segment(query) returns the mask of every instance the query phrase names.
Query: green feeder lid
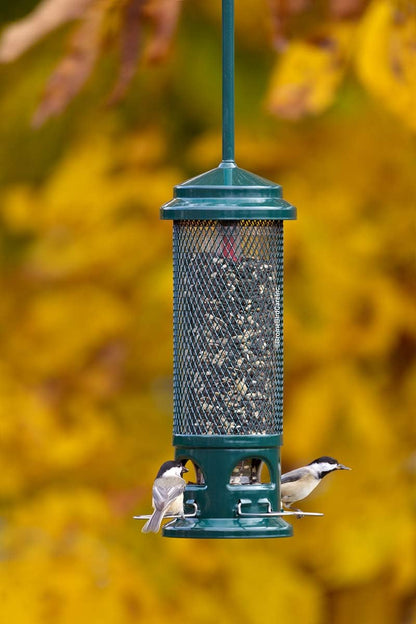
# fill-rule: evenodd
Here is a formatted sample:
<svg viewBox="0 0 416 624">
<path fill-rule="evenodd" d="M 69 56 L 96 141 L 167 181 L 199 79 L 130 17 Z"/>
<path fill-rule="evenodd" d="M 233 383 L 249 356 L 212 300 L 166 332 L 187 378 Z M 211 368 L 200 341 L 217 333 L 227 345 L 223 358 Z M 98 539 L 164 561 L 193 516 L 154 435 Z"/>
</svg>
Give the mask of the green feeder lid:
<svg viewBox="0 0 416 624">
<path fill-rule="evenodd" d="M 296 219 L 296 208 L 282 198 L 282 186 L 238 167 L 234 162 L 223 162 L 218 167 L 182 183 L 174 187 L 174 198 L 161 207 L 161 218 L 167 220 L 239 220 L 246 219 L 277 220 Z"/>
</svg>

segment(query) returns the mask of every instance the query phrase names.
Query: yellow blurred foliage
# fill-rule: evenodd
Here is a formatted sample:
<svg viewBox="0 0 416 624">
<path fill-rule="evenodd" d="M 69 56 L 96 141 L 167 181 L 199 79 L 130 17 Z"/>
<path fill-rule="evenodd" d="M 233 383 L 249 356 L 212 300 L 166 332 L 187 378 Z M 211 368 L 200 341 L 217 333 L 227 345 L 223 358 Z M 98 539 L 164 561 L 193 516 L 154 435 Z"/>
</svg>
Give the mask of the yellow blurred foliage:
<svg viewBox="0 0 416 624">
<path fill-rule="evenodd" d="M 372 0 L 360 19 L 322 24 L 317 32 L 312 32 L 308 39 L 294 39 L 280 55 L 275 64 L 267 98 L 267 105 L 270 111 L 283 118 L 295 120 L 305 116 L 319 114 L 335 102 L 341 83 L 350 67 L 354 67 L 364 87 L 377 98 L 389 110 L 395 114 L 412 130 L 416 129 L 416 18 L 413 3 L 387 0 Z"/>
<path fill-rule="evenodd" d="M 356 52 L 356 63 L 358 74 L 365 87 L 382 101 L 386 107 L 396 114 L 412 129 L 416 131 L 416 14 L 410 10 L 411 3 L 401 9 L 400 5 L 395 8 L 389 0 L 381 0 L 373 2 L 360 27 L 361 31 Z"/>
<path fill-rule="evenodd" d="M 82 102 L 34 134 L 25 125 L 34 107 L 33 99 L 56 57 L 55 41 L 47 42 L 6 72 L 7 88 L 0 95 L 0 290 L 0 622 L 15 624 L 153 623 L 252 624 L 279 621 L 318 624 L 408 624 L 416 618 L 416 428 L 413 414 L 416 395 L 413 210 L 416 193 L 414 130 L 414 17 L 397 21 L 397 3 L 371 2 L 359 20 L 323 24 L 318 38 L 295 36 L 274 68 L 266 102 L 270 109 L 291 119 L 314 115 L 299 125 L 283 123 L 248 105 L 237 133 L 238 165 L 283 184 L 284 196 L 299 208 L 298 222 L 285 224 L 285 400 L 283 465 L 284 471 L 328 453 L 354 469 L 327 477 L 301 509 L 326 512 L 324 517 L 294 521 L 295 537 L 287 540 L 169 540 L 141 534 L 132 516 L 151 511 L 151 482 L 160 463 L 172 456 L 172 267 L 171 224 L 159 220 L 159 206 L 171 198 L 173 185 L 216 165 L 220 156 L 220 129 L 207 117 L 211 76 L 203 72 L 218 51 L 219 3 L 194 2 L 183 25 L 175 61 L 159 70 L 143 70 L 125 103 L 116 110 L 97 109 L 94 86 Z M 237 80 L 237 112 L 250 94 L 246 83 L 266 85 L 275 57 L 262 57 L 262 42 L 269 25 L 262 14 L 251 15 L 252 2 L 244 0 L 238 20 L 239 45 L 245 48 L 238 60 L 247 82 Z M 353 80 L 343 80 L 352 66 L 375 99 L 366 98 Z M 206 89 L 195 89 L 196 74 Z M 199 53 L 188 54 L 197 40 Z M 330 115 L 317 116 L 333 104 Z"/>
<path fill-rule="evenodd" d="M 271 78 L 269 93 L 267 99 L 267 106 L 270 111 L 283 118 L 295 120 L 309 114 L 319 114 L 329 106 L 335 99 L 338 86 L 343 78 L 348 59 L 348 54 L 355 30 L 355 26 L 345 25 L 332 27 L 329 33 L 316 41 L 311 42 L 300 40 L 291 42 L 279 61 L 276 65 Z"/>
<path fill-rule="evenodd" d="M 83 489 L 66 494 L 55 490 L 24 507 L 13 519 L 13 528 L 4 535 L 1 545 L 4 555 L 10 559 L 9 564 L 0 568 L 1 606 L 2 621 L 33 624 L 56 621 L 68 624 L 82 617 L 82 621 L 125 622 L 138 617 L 156 622 L 163 622 L 163 613 L 147 580 L 125 553 L 120 552 L 109 543 L 105 535 L 105 528 L 110 522 L 114 523 L 105 500 L 96 493 Z M 32 574 L 35 569 L 36 573 L 37 583 Z"/>
</svg>

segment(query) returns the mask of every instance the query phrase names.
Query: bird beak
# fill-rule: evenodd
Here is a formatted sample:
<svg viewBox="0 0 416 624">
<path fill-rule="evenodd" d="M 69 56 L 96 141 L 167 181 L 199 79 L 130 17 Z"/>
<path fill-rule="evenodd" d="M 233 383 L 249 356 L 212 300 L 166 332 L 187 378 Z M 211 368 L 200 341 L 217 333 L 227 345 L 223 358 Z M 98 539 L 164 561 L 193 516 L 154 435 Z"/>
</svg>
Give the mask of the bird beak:
<svg viewBox="0 0 416 624">
<path fill-rule="evenodd" d="M 337 469 L 340 470 L 350 470 L 352 469 L 342 464 L 338 464 Z"/>
<path fill-rule="evenodd" d="M 184 473 L 189 472 L 189 469 L 184 466 L 183 465 L 182 472 Z"/>
</svg>

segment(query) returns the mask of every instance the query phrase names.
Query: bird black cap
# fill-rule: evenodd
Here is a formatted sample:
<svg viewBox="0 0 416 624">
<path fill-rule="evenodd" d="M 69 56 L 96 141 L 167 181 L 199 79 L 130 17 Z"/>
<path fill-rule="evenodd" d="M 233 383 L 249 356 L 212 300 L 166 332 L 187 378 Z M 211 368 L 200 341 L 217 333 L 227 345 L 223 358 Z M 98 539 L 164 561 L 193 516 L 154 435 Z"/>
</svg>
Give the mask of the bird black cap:
<svg viewBox="0 0 416 624">
<path fill-rule="evenodd" d="M 339 462 L 335 459 L 331 457 L 327 456 L 323 456 L 314 460 L 307 465 L 310 465 L 318 463 L 338 464 Z"/>
<path fill-rule="evenodd" d="M 170 469 L 175 467 L 180 468 L 182 473 L 184 472 L 188 472 L 188 469 L 184 466 L 182 462 L 178 461 L 171 460 L 163 463 L 158 472 L 156 478 L 157 478 L 161 477 L 164 473 Z"/>
</svg>

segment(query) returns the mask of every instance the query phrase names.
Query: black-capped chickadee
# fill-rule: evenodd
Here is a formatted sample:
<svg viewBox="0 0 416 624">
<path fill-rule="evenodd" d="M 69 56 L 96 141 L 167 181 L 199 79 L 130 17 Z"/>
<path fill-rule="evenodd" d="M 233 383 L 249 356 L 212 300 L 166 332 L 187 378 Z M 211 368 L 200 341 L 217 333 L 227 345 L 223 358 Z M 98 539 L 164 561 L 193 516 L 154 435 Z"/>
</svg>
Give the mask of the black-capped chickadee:
<svg viewBox="0 0 416 624">
<path fill-rule="evenodd" d="M 352 470 L 340 463 L 336 459 L 326 456 L 317 458 L 307 465 L 283 474 L 281 478 L 281 501 L 284 507 L 290 508 L 293 503 L 303 499 L 309 495 L 326 475 L 336 470 Z"/>
<path fill-rule="evenodd" d="M 152 494 L 152 504 L 154 511 L 152 515 L 142 529 L 142 533 L 158 532 L 163 518 L 166 514 L 179 515 L 184 515 L 183 494 L 186 486 L 186 482 L 181 476 L 189 470 L 180 462 L 178 461 L 167 461 L 160 467 L 153 485 Z"/>
</svg>

